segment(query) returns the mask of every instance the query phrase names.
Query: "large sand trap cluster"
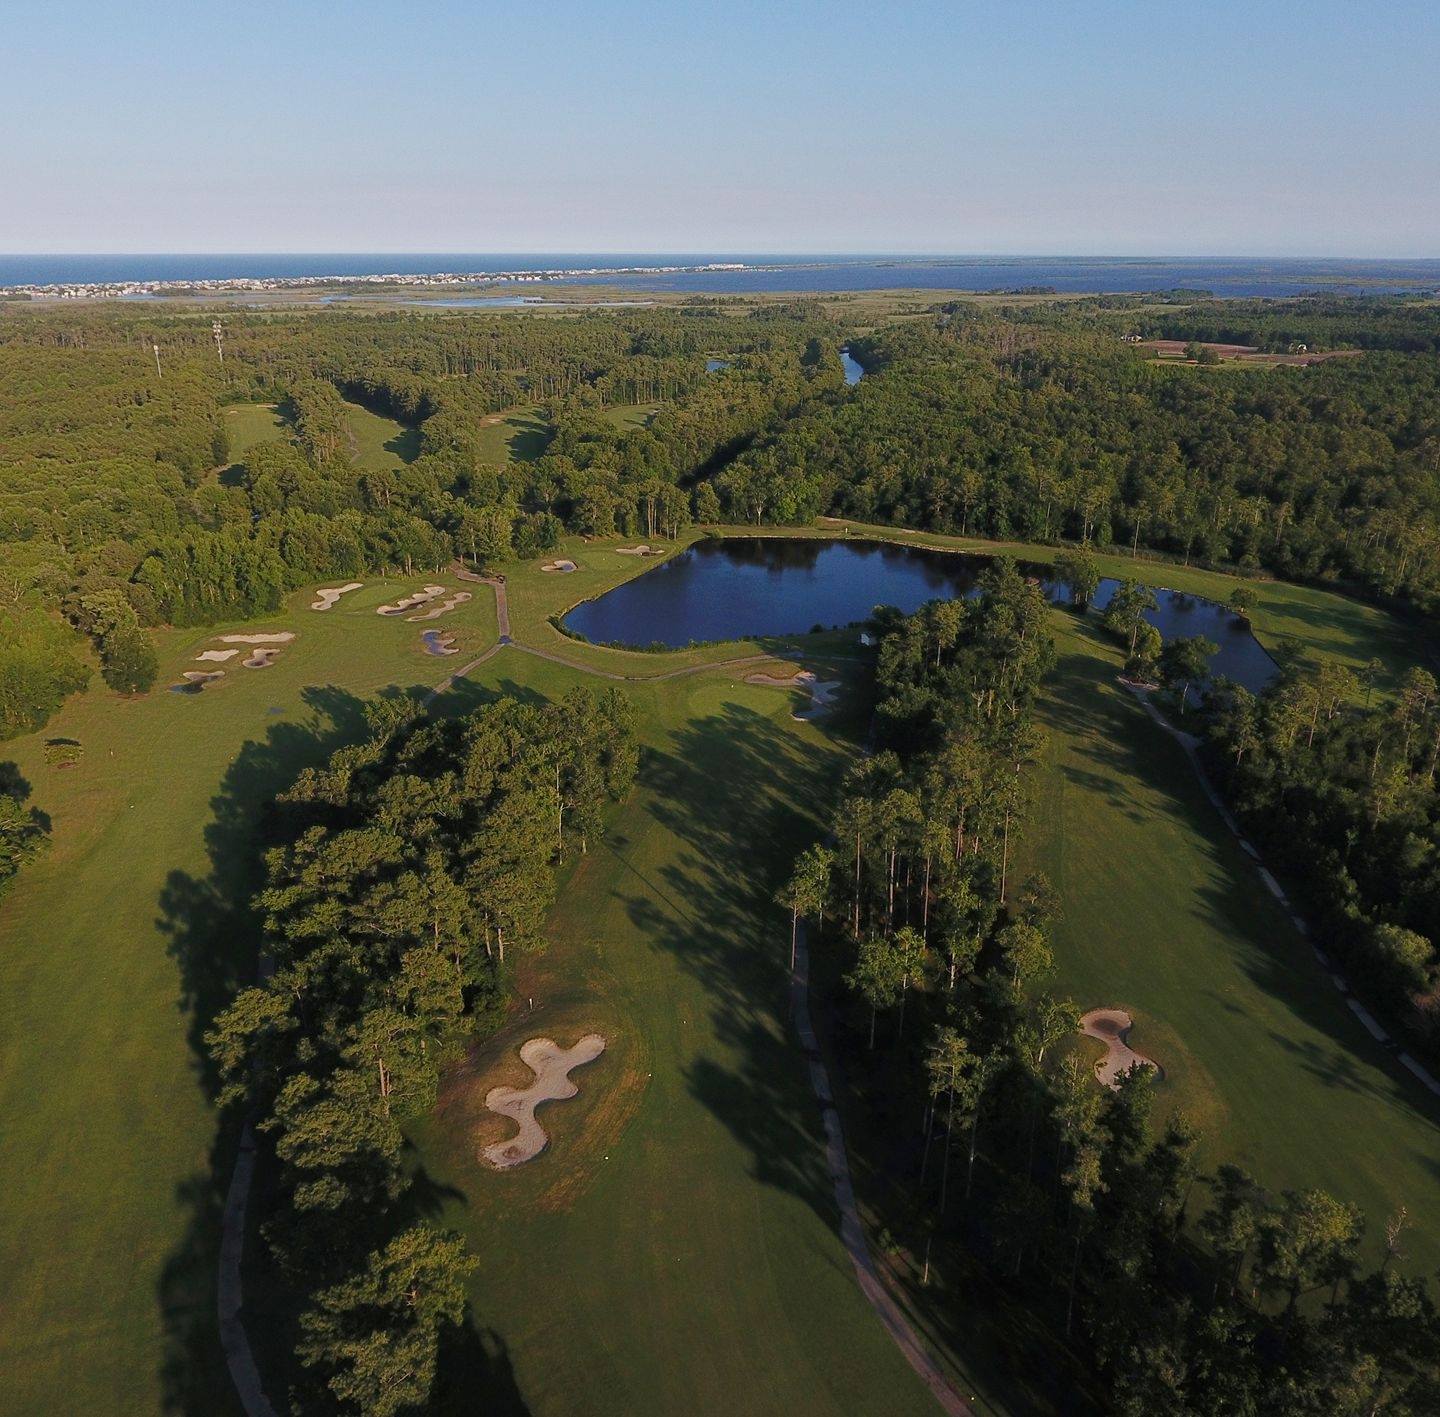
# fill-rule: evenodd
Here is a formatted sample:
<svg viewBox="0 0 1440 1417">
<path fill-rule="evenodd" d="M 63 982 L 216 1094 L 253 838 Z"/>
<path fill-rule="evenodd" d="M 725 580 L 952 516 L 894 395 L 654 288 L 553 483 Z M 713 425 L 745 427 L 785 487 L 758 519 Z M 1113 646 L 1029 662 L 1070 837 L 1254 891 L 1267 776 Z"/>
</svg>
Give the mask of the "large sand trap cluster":
<svg viewBox="0 0 1440 1417">
<path fill-rule="evenodd" d="M 286 645 L 296 638 L 295 633 L 286 631 L 264 634 L 245 634 L 227 635 L 219 637 L 222 644 L 250 645 Z"/>
<path fill-rule="evenodd" d="M 458 647 L 454 645 L 455 635 L 437 630 L 422 631 L 422 637 L 427 653 L 436 656 L 447 656 L 460 653 Z"/>
<path fill-rule="evenodd" d="M 237 649 L 212 650 L 205 650 L 196 656 L 196 662 L 209 662 L 222 663 L 227 662 L 235 657 L 241 652 Z"/>
<path fill-rule="evenodd" d="M 576 563 L 567 559 L 555 559 L 540 566 L 541 572 L 567 574 L 578 570 Z"/>
<path fill-rule="evenodd" d="M 317 589 L 316 598 L 311 604 L 310 608 L 315 611 L 327 611 L 333 607 L 343 595 L 362 588 L 362 583 L 351 582 L 339 587 Z"/>
<path fill-rule="evenodd" d="M 799 688 L 808 692 L 811 701 L 808 707 L 792 712 L 792 718 L 799 721 L 806 721 L 817 717 L 831 705 L 840 686 L 839 681 L 819 681 L 814 672 L 801 670 L 790 676 L 779 676 L 762 673 L 753 674 L 746 677 L 747 683 L 776 687 Z"/>
<path fill-rule="evenodd" d="M 378 607 L 376 613 L 381 616 L 399 616 L 444 594 L 446 587 L 439 585 L 427 585 L 420 590 L 391 604 Z"/>
<path fill-rule="evenodd" d="M 457 591 L 439 605 L 420 613 L 407 616 L 407 622 L 418 622 L 436 619 L 472 599 L 471 593 L 466 591 Z"/>
<path fill-rule="evenodd" d="M 605 1039 L 596 1033 L 583 1036 L 572 1048 L 562 1048 L 549 1038 L 539 1037 L 528 1040 L 519 1049 L 520 1058 L 535 1074 L 535 1081 L 525 1089 L 503 1086 L 492 1088 L 486 1097 L 486 1106 L 493 1112 L 516 1120 L 519 1130 L 512 1139 L 485 1147 L 482 1155 L 495 1167 L 505 1169 L 522 1164 L 538 1155 L 548 1145 L 548 1135 L 536 1119 L 535 1112 L 542 1103 L 572 1098 L 578 1094 L 578 1086 L 568 1078 L 572 1069 L 594 1060 L 605 1050 Z"/>
<path fill-rule="evenodd" d="M 1107 1053 L 1096 1065 L 1096 1079 L 1109 1088 L 1118 1088 L 1122 1075 L 1136 1065 L 1150 1068 L 1163 1078 L 1163 1071 L 1157 1063 L 1132 1049 L 1127 1041 L 1133 1020 L 1125 1010 L 1101 1008 L 1087 1012 L 1080 1020 L 1081 1032 L 1106 1044 Z"/>
</svg>

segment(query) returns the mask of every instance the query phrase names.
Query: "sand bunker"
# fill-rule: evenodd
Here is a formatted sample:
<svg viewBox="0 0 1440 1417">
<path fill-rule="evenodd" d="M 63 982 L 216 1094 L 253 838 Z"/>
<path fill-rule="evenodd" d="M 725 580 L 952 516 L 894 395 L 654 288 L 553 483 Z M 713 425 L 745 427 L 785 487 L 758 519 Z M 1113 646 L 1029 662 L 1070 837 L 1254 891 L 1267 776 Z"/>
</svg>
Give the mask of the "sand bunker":
<svg viewBox="0 0 1440 1417">
<path fill-rule="evenodd" d="M 210 650 L 204 651 L 196 656 L 196 662 L 226 662 L 233 658 L 241 652 L 237 649 L 228 649 L 226 650 Z"/>
<path fill-rule="evenodd" d="M 423 589 L 393 603 L 379 607 L 376 613 L 382 616 L 399 616 L 445 593 L 445 586 L 427 585 Z"/>
<path fill-rule="evenodd" d="M 221 643 L 226 644 L 257 645 L 280 645 L 287 644 L 296 638 L 295 632 L 278 632 L 269 634 L 227 635 L 219 637 Z"/>
<path fill-rule="evenodd" d="M 1127 1041 L 1133 1020 L 1128 1013 L 1119 1009 L 1095 1009 L 1081 1017 L 1080 1026 L 1083 1033 L 1106 1044 L 1107 1053 L 1096 1065 L 1096 1079 L 1109 1088 L 1117 1088 L 1122 1075 L 1135 1066 L 1150 1067 L 1161 1077 L 1165 1074 L 1157 1063 L 1132 1049 Z"/>
<path fill-rule="evenodd" d="M 250 669 L 261 669 L 271 667 L 281 652 L 281 648 L 257 648 L 246 658 L 242 662 L 243 667 Z"/>
<path fill-rule="evenodd" d="M 808 707 L 792 712 L 792 718 L 799 721 L 806 721 L 817 717 L 831 705 L 840 686 L 839 681 L 819 681 L 812 671 L 800 671 L 790 676 L 779 676 L 761 673 L 746 676 L 747 683 L 778 687 L 803 689 L 809 693 L 811 702 Z"/>
<path fill-rule="evenodd" d="M 200 694 L 210 682 L 224 677 L 224 670 L 218 671 L 183 671 L 182 676 L 183 682 L 169 686 L 169 692 L 190 695 Z"/>
<path fill-rule="evenodd" d="M 562 1048 L 549 1038 L 540 1037 L 527 1040 L 519 1050 L 520 1058 L 535 1074 L 535 1081 L 525 1089 L 501 1086 L 491 1089 L 486 1098 L 486 1106 L 497 1114 L 515 1119 L 520 1129 L 512 1139 L 484 1147 L 483 1155 L 495 1167 L 505 1169 L 524 1163 L 539 1154 L 548 1145 L 548 1135 L 536 1120 L 535 1111 L 542 1103 L 574 1097 L 579 1089 L 569 1078 L 570 1070 L 596 1059 L 605 1049 L 605 1039 L 597 1034 L 587 1034 L 569 1049 Z"/>
<path fill-rule="evenodd" d="M 633 547 L 622 547 L 616 548 L 617 554 L 633 556 L 649 556 L 660 555 L 659 551 L 646 544 L 641 544 Z"/>
<path fill-rule="evenodd" d="M 569 574 L 577 570 L 577 565 L 572 560 L 564 559 L 557 559 L 543 564 L 540 568 L 543 572 Z"/>
<path fill-rule="evenodd" d="M 315 611 L 326 611 L 333 607 L 344 594 L 363 588 L 362 583 L 352 582 L 340 587 L 318 589 L 316 593 L 317 598 L 311 604 L 310 608 Z"/>
<path fill-rule="evenodd" d="M 471 593 L 466 591 L 457 591 L 449 598 L 437 606 L 418 614 L 406 616 L 407 622 L 418 622 L 436 619 L 472 599 Z"/>
<path fill-rule="evenodd" d="M 428 654 L 439 656 L 447 656 L 459 653 L 459 649 L 454 644 L 455 635 L 437 630 L 428 630 L 421 633 Z"/>
</svg>

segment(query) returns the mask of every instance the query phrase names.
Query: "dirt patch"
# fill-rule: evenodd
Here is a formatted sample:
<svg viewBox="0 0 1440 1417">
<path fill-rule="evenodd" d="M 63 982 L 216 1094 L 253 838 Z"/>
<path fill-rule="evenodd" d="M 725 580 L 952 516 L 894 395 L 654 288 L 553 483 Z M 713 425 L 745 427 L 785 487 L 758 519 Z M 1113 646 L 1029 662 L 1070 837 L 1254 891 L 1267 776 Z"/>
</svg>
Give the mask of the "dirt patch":
<svg viewBox="0 0 1440 1417">
<path fill-rule="evenodd" d="M 221 644 L 254 645 L 281 645 L 288 644 L 296 638 L 295 633 L 286 631 L 267 634 L 247 634 L 227 635 L 219 637 Z"/>
<path fill-rule="evenodd" d="M 390 604 L 377 607 L 377 615 L 390 617 L 399 616 L 444 594 L 446 587 L 439 585 L 427 585 L 421 590 Z"/>
<path fill-rule="evenodd" d="M 315 611 L 326 611 L 332 608 L 344 594 L 363 588 L 362 583 L 351 582 L 339 587 L 317 589 L 316 598 L 311 604 L 310 608 Z"/>
<path fill-rule="evenodd" d="M 555 559 L 540 566 L 541 572 L 565 574 L 572 573 L 578 569 L 576 563 L 567 559 Z"/>
<path fill-rule="evenodd" d="M 535 1117 L 536 1109 L 544 1103 L 572 1098 L 580 1091 L 569 1075 L 572 1070 L 599 1057 L 605 1048 L 605 1038 L 593 1033 L 582 1037 L 570 1049 L 562 1048 L 549 1038 L 539 1037 L 527 1040 L 519 1050 L 520 1058 L 535 1075 L 533 1083 L 522 1089 L 506 1086 L 492 1088 L 486 1096 L 486 1106 L 492 1111 L 515 1120 L 519 1130 L 513 1138 L 484 1147 L 482 1154 L 497 1169 L 507 1169 L 533 1159 L 548 1145 L 548 1135 Z"/>
<path fill-rule="evenodd" d="M 1105 1056 L 1096 1063 L 1095 1072 L 1098 1081 L 1110 1088 L 1118 1088 L 1121 1076 L 1135 1066 L 1152 1068 L 1163 1079 L 1164 1071 L 1158 1064 L 1129 1046 L 1128 1037 L 1134 1021 L 1125 1010 L 1102 1008 L 1092 1010 L 1081 1017 L 1080 1024 L 1081 1032 L 1103 1043 L 1107 1050 Z"/>
<path fill-rule="evenodd" d="M 457 591 L 439 605 L 420 613 L 407 616 L 407 622 L 418 622 L 436 619 L 442 616 L 461 605 L 468 602 L 473 598 L 471 593 L 466 591 Z"/>
</svg>

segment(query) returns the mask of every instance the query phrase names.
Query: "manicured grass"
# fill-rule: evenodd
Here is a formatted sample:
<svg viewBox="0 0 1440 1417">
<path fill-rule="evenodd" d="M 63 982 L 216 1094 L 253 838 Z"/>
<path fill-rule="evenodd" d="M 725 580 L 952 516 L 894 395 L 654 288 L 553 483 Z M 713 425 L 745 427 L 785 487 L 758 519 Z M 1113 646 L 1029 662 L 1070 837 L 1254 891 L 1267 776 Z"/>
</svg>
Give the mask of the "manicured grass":
<svg viewBox="0 0 1440 1417">
<path fill-rule="evenodd" d="M 601 409 L 601 416 L 622 431 L 645 427 L 659 410 L 659 405 L 654 402 L 644 404 L 614 405 Z"/>
<path fill-rule="evenodd" d="M 815 833 L 814 803 L 828 795 L 847 748 L 790 718 L 791 695 L 742 683 L 743 670 L 630 686 L 646 748 L 640 785 L 604 841 L 574 863 L 549 929 L 549 951 L 522 963 L 512 1023 L 474 1053 L 417 1139 L 428 1180 L 446 1200 L 438 1217 L 464 1230 L 483 1261 L 470 1290 L 491 1376 L 489 1411 L 537 1413 L 931 1412 L 931 1400 L 861 1297 L 835 1231 L 838 1217 L 822 1160 L 819 1110 L 785 1020 L 786 922 L 769 900 L 791 853 Z M 553 1146 L 534 1162 L 504 1175 L 485 1168 L 476 1152 L 504 1129 L 482 1109 L 487 1088 L 516 1078 L 513 1050 L 528 1036 L 549 1035 L 566 1044 L 595 1029 L 610 1039 L 605 1055 L 576 1074 L 581 1096 L 541 1113 Z M 499 690 L 553 696 L 585 677 L 521 656 L 500 655 L 476 676 Z M 440 1410 L 473 1411 L 476 1393 L 451 1394 Z"/>
<path fill-rule="evenodd" d="M 408 427 L 353 403 L 346 403 L 345 423 L 349 442 L 348 453 L 359 467 L 375 471 L 403 466 L 418 456 L 420 435 L 418 428 Z M 248 450 L 260 442 L 288 439 L 291 435 L 291 425 L 274 404 L 247 403 L 227 406 L 224 414 L 229 432 L 232 460 L 241 461 Z"/>
<path fill-rule="evenodd" d="M 351 445 L 350 452 L 356 464 L 363 469 L 377 471 L 397 468 L 412 461 L 419 453 L 420 433 L 418 428 L 405 426 L 395 420 L 384 417 L 356 404 L 347 404 L 346 423 Z"/>
<path fill-rule="evenodd" d="M 1187 1111 L 1202 1129 L 1206 1163 L 1236 1160 L 1270 1187 L 1322 1188 L 1361 1205 L 1369 1220 L 1367 1254 L 1378 1261 L 1386 1217 L 1405 1204 L 1416 1227 L 1407 1234 L 1408 1268 L 1432 1273 L 1440 1259 L 1440 1212 L 1434 1180 L 1440 1106 L 1361 1026 L 1204 796 L 1180 747 L 1146 716 L 1141 706 L 1115 681 L 1121 656 L 1097 627 L 1057 611 L 1059 666 L 1045 693 L 1041 717 L 1049 737 L 1033 779 L 1035 802 L 1018 866 L 1045 871 L 1063 900 L 1063 917 L 1055 930 L 1056 986 L 1083 1007 L 1122 1006 L 1135 1016 L 1134 1045 L 1166 1068 L 1158 1102 Z"/>
<path fill-rule="evenodd" d="M 223 416 L 229 439 L 231 460 L 242 461 L 246 452 L 259 443 L 267 441 L 282 441 L 290 436 L 290 424 L 280 413 L 276 405 L 267 403 L 242 403 L 225 406 Z"/>
<path fill-rule="evenodd" d="M 5 1410 L 30 1413 L 154 1413 L 167 1403 L 206 1413 L 229 1410 L 230 1396 L 213 1335 L 216 1220 L 225 1167 L 211 1168 L 218 1129 L 197 1060 L 198 1033 L 218 1001 L 253 969 L 254 926 L 241 906 L 253 886 L 252 829 L 263 803 L 328 746 L 357 731 L 356 697 L 390 684 L 433 686 L 465 659 L 429 657 L 420 650 L 419 626 L 375 616 L 374 606 L 417 581 L 371 584 L 323 615 L 307 610 L 309 595 L 294 596 L 285 612 L 247 629 L 292 628 L 300 634 L 270 670 L 227 669 L 226 678 L 194 697 L 164 691 L 225 626 L 160 635 L 162 686 L 145 698 L 125 701 L 98 686 L 70 702 L 42 733 L 2 745 L 0 758 L 16 760 L 54 826 L 52 851 L 25 872 L 0 909 L 0 1103 L 6 1118 L 0 1157 L 0 1358 Z M 436 622 L 472 652 L 495 640 L 493 601 L 483 586 L 474 601 Z M 79 765 L 61 770 L 43 761 L 45 737 L 76 737 L 85 749 Z"/>
<path fill-rule="evenodd" d="M 551 436 L 551 428 L 534 407 L 523 407 L 492 415 L 484 421 L 478 441 L 480 461 L 495 465 L 516 461 L 530 461 L 541 455 Z"/>
<path fill-rule="evenodd" d="M 818 1113 L 783 1021 L 783 922 L 767 898 L 851 746 L 789 718 L 790 694 L 742 684 L 748 666 L 630 685 L 649 752 L 640 788 L 615 820 L 612 840 L 572 866 L 546 955 L 524 964 L 519 993 L 537 1002 L 456 1079 L 437 1118 L 416 1133 L 427 1168 L 460 1194 L 436 1193 L 441 1214 L 472 1233 L 483 1262 L 471 1293 L 480 1334 L 473 1353 L 497 1410 L 616 1412 L 659 1410 L 911 1411 L 927 1403 L 859 1295 L 838 1240 L 817 1149 Z M 219 1134 L 195 1046 L 208 1014 L 253 968 L 254 825 L 264 802 L 303 765 L 357 730 L 356 697 L 388 686 L 434 686 L 496 639 L 489 592 L 432 625 L 458 634 L 463 654 L 443 661 L 422 654 L 418 626 L 375 616 L 373 607 L 432 578 L 372 583 L 321 615 L 299 594 L 272 620 L 245 628 L 301 631 L 269 671 L 234 669 L 201 695 L 120 700 L 99 687 L 69 704 L 44 733 L 6 745 L 55 823 L 55 850 L 24 874 L 0 911 L 0 1102 L 7 1128 L 0 1159 L 0 1371 L 17 1412 L 229 1411 L 232 1400 L 214 1340 L 215 1241 L 230 1139 Z M 1367 1205 L 1378 1228 L 1390 1186 L 1422 1221 L 1434 1132 L 1298 944 L 1271 941 L 1267 899 L 1222 835 L 1169 743 L 1110 687 L 1111 652 L 1086 643 L 1057 683 L 1051 712 L 1100 715 L 1055 733 L 1043 780 L 1063 787 L 1030 847 L 1071 901 L 1058 943 L 1066 988 L 1133 1005 L 1180 1098 L 1214 1105 L 1264 1179 L 1324 1184 Z M 474 1165 L 480 1085 L 533 1026 L 564 1034 L 594 1026 L 613 1031 L 612 1050 L 580 1075 L 582 1097 L 553 1110 L 553 1154 L 503 1179 Z M 581 568 L 559 577 L 528 563 L 505 568 L 516 639 L 605 673 L 646 677 L 786 645 L 749 643 L 654 655 L 601 649 L 564 638 L 546 617 L 654 564 L 572 537 L 559 549 Z M 1335 596 L 1260 583 L 1259 632 L 1365 659 L 1386 618 Z M 487 662 L 445 707 L 491 691 L 552 694 L 591 678 L 509 648 Z M 165 684 L 227 627 L 160 635 Z M 43 762 L 44 737 L 79 738 L 84 759 L 64 771 Z M 1232 1032 L 1259 1040 L 1265 1065 L 1226 1071 Z M 1228 579 L 1190 571 L 1196 593 L 1228 594 Z M 844 635 L 804 639 L 816 651 L 848 653 Z M 1174 568 L 1139 563 L 1170 585 Z"/>
</svg>

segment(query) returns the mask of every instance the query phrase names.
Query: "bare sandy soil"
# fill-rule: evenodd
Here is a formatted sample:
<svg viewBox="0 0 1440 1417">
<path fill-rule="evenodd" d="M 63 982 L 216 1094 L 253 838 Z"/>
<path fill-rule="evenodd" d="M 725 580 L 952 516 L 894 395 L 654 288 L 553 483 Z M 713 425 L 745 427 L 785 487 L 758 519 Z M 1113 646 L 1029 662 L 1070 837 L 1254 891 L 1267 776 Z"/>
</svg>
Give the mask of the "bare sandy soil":
<svg viewBox="0 0 1440 1417">
<path fill-rule="evenodd" d="M 353 591 L 363 588 L 362 583 L 352 582 L 339 587 L 318 589 L 316 593 L 317 599 L 311 603 L 310 608 L 315 611 L 326 611 L 332 608 L 342 596 Z"/>
<path fill-rule="evenodd" d="M 790 676 L 780 676 L 764 673 L 757 673 L 746 676 L 747 683 L 778 687 L 803 689 L 809 693 L 811 701 L 810 706 L 791 713 L 796 721 L 807 721 L 817 717 L 831 705 L 840 686 L 839 681 L 820 681 L 812 671 L 802 670 Z"/>
<path fill-rule="evenodd" d="M 572 1069 L 594 1060 L 605 1050 L 605 1039 L 599 1034 L 587 1034 L 568 1050 L 545 1037 L 531 1038 L 519 1050 L 521 1059 L 535 1074 L 535 1081 L 525 1089 L 503 1086 L 492 1088 L 486 1097 L 486 1105 L 491 1111 L 514 1119 L 518 1125 L 517 1134 L 512 1139 L 484 1147 L 482 1155 L 496 1168 L 507 1169 L 533 1159 L 548 1145 L 548 1135 L 535 1117 L 536 1109 L 545 1102 L 569 1099 L 578 1094 L 578 1088 L 568 1075 Z"/>
<path fill-rule="evenodd" d="M 1163 1071 L 1158 1064 L 1131 1048 L 1127 1040 L 1134 1021 L 1124 1009 L 1094 1009 L 1081 1017 L 1081 1032 L 1100 1041 L 1106 1045 L 1107 1053 L 1096 1065 L 1096 1077 L 1104 1086 L 1118 1088 L 1121 1076 L 1135 1066 L 1150 1067 L 1163 1077 Z"/>
<path fill-rule="evenodd" d="M 446 600 L 426 611 L 410 615 L 406 617 L 407 622 L 418 622 L 436 619 L 472 599 L 471 593 L 466 591 L 457 591 Z"/>
<path fill-rule="evenodd" d="M 397 616 L 426 603 L 445 593 L 444 585 L 427 585 L 421 590 L 390 604 L 378 607 L 376 613 L 381 616 Z"/>
</svg>

